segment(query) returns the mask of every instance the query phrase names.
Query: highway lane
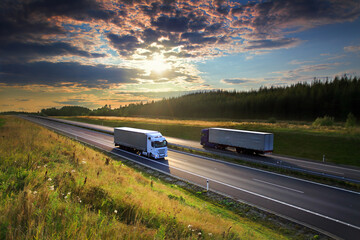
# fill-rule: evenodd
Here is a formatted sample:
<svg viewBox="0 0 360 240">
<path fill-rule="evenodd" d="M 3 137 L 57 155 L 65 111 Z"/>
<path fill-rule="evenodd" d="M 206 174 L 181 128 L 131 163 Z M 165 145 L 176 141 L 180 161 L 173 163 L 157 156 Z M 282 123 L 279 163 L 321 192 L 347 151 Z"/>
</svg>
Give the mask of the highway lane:
<svg viewBox="0 0 360 240">
<path fill-rule="evenodd" d="M 311 161 L 292 157 L 288 157 L 272 154 L 273 155 L 258 156 L 254 156 L 236 153 L 235 151 L 227 150 L 205 149 L 199 142 L 171 137 L 165 136 L 169 143 L 170 144 L 182 147 L 194 149 L 200 151 L 212 153 L 221 156 L 229 157 L 242 160 L 262 163 L 263 164 L 279 167 L 290 169 L 297 171 L 304 171 L 310 174 L 314 174 L 322 176 L 326 176 L 331 178 L 335 178 L 339 180 L 349 180 L 360 184 L 360 169 L 318 162 Z M 52 120 L 66 123 L 108 133 L 113 135 L 113 128 L 105 126 L 91 124 L 61 119 L 51 118 Z M 200 132 L 199 137 L 200 139 Z"/>
<path fill-rule="evenodd" d="M 219 192 L 226 194 L 240 200 L 287 217 L 296 221 L 313 226 L 334 235 L 347 239 L 356 239 L 360 234 L 360 194 L 353 192 L 310 182 L 251 168 L 236 165 L 170 150 L 169 157 L 163 161 L 154 161 L 114 148 L 113 141 L 113 136 L 106 134 L 42 119 L 32 120 L 71 135 L 82 141 L 89 143 L 103 149 L 160 170 L 174 175 L 205 187 L 207 178 L 209 181 L 210 189 Z"/>
</svg>

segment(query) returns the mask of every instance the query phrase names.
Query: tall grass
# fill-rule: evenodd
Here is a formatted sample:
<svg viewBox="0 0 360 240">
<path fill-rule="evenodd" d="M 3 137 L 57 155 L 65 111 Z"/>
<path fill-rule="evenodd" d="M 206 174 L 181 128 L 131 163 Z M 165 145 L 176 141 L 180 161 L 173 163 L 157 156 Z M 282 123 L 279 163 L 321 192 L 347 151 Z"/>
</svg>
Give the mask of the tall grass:
<svg viewBox="0 0 360 240">
<path fill-rule="evenodd" d="M 175 185 L 164 184 L 159 179 L 152 179 L 105 155 L 76 142 L 21 119 L 6 116 L 6 122 L 0 129 L 0 183 L 0 239 L 191 239 L 285 239 L 293 237 L 292 233 L 282 233 L 202 200 Z M 298 239 L 305 236 L 297 235 Z"/>
</svg>

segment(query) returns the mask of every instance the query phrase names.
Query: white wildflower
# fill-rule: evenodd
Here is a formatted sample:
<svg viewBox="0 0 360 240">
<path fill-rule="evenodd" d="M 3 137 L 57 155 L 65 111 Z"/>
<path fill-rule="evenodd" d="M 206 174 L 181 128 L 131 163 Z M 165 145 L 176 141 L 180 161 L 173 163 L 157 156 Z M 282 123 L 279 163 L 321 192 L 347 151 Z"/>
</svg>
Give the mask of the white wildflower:
<svg viewBox="0 0 360 240">
<path fill-rule="evenodd" d="M 118 211 L 116 210 L 114 210 L 114 212 L 116 215 Z"/>
<path fill-rule="evenodd" d="M 52 181 L 52 178 L 48 178 L 48 181 Z"/>
<path fill-rule="evenodd" d="M 82 161 L 82 164 L 86 164 L 86 161 Z"/>
<path fill-rule="evenodd" d="M 54 189 L 54 185 L 53 185 L 48 188 L 53 191 Z"/>
<path fill-rule="evenodd" d="M 76 171 L 75 170 L 71 170 L 71 173 L 75 173 Z"/>
<path fill-rule="evenodd" d="M 200 232 L 198 234 L 200 237 L 202 233 Z"/>
<path fill-rule="evenodd" d="M 37 193 L 37 191 L 34 191 L 33 194 L 36 195 Z"/>
<path fill-rule="evenodd" d="M 68 192 L 67 195 L 70 195 L 71 193 L 72 192 Z"/>
<path fill-rule="evenodd" d="M 212 233 L 208 233 L 209 237 L 210 236 L 214 235 Z"/>
<path fill-rule="evenodd" d="M 63 198 L 67 199 L 69 197 L 67 195 Z"/>
<path fill-rule="evenodd" d="M 189 223 L 188 228 L 192 228 L 192 224 L 191 226 Z"/>
</svg>

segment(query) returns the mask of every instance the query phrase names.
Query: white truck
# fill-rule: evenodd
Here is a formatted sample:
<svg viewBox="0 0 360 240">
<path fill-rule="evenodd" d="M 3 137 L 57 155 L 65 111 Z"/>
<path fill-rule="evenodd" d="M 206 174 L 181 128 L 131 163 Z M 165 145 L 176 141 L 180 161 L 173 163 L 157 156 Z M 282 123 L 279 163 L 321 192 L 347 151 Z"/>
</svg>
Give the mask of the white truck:
<svg viewBox="0 0 360 240">
<path fill-rule="evenodd" d="M 167 157 L 167 142 L 160 132 L 156 131 L 139 129 L 127 127 L 118 127 L 114 129 L 114 140 L 115 146 L 118 146 L 124 150 L 136 152 L 141 154 L 150 158 L 158 159 L 162 159 Z"/>
<path fill-rule="evenodd" d="M 224 149 L 228 147 L 232 147 L 236 149 L 237 152 L 248 153 L 254 153 L 259 154 L 270 153 L 273 151 L 273 147 L 274 135 L 270 133 L 251 131 L 231 129 L 219 128 L 209 128 L 207 129 L 202 129 L 201 134 L 201 144 L 206 147 L 208 147 L 220 149 Z"/>
</svg>

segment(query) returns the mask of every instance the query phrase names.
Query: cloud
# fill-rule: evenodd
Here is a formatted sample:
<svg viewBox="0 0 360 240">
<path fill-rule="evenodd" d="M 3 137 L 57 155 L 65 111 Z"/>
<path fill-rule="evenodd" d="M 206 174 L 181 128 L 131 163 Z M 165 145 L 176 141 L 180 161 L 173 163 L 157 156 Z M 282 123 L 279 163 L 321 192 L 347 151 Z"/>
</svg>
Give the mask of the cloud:
<svg viewBox="0 0 360 240">
<path fill-rule="evenodd" d="M 360 50 L 360 45 L 356 45 L 358 46 L 348 46 L 344 47 L 344 50 L 347 52 L 359 52 Z"/>
<path fill-rule="evenodd" d="M 135 36 L 129 35 L 122 35 L 120 36 L 115 34 L 109 33 L 107 36 L 111 43 L 113 47 L 115 47 L 120 55 L 127 56 L 133 53 L 134 53 L 135 50 L 141 46 L 140 42 L 138 40 Z"/>
<path fill-rule="evenodd" d="M 19 42 L 15 42 L 11 43 L 5 43 L 0 45 L 0 55 L 4 57 L 0 61 L 12 60 L 15 61 L 28 61 L 32 59 L 36 59 L 41 57 L 58 56 L 62 56 L 67 55 L 84 57 L 91 58 L 105 57 L 105 54 L 95 53 L 90 53 L 64 42 L 46 43 L 43 44 L 41 43 L 25 42 L 27 43 Z"/>
<path fill-rule="evenodd" d="M 300 44 L 301 42 L 301 40 L 300 39 L 292 38 L 282 38 L 284 39 L 266 40 L 259 40 L 249 41 L 247 47 L 244 48 L 247 50 L 260 50 L 258 49 L 264 50 L 275 49 L 284 48 L 288 48 L 296 46 Z"/>
<path fill-rule="evenodd" d="M 360 13 L 360 7 L 357 0 L 348 0 L 344 1 L 340 0 L 320 0 L 298 1 L 279 0 L 275 1 L 267 1 L 256 3 L 251 3 L 238 7 L 233 8 L 232 11 L 233 15 L 239 18 L 234 24 L 238 26 L 246 27 L 254 30 L 254 33 L 260 36 L 263 34 L 270 36 L 277 33 L 281 35 L 281 31 L 288 32 L 300 31 L 322 25 L 347 21 L 352 21 L 359 17 Z"/>
<path fill-rule="evenodd" d="M 136 83 L 136 79 L 142 72 L 138 70 L 122 68 L 111 67 L 104 65 L 96 65 L 94 66 L 82 65 L 78 63 L 61 63 L 39 62 L 33 62 L 35 63 L 11 64 L 3 64 L 0 70 L 0 82 L 10 85 L 29 85 L 38 84 L 62 87 L 65 83 L 68 87 L 73 86 L 80 86 L 90 88 L 106 89 L 113 85 L 128 83 Z"/>
<path fill-rule="evenodd" d="M 164 15 L 163 15 L 151 22 L 152 26 L 154 26 L 158 29 L 161 30 L 168 32 L 185 32 L 188 28 L 189 20 L 188 18 L 184 16 L 176 17 L 171 17 Z"/>
<path fill-rule="evenodd" d="M 278 78 L 280 79 L 281 77 L 281 80 L 286 81 L 304 81 L 313 79 L 316 73 L 317 72 L 325 70 L 329 70 L 333 69 L 337 66 L 344 64 L 342 63 L 336 62 L 334 63 L 313 64 L 311 65 L 303 65 L 297 68 L 289 70 L 273 72 L 274 73 L 279 74 L 282 76 Z M 311 73 L 311 75 L 306 75 L 307 73 Z"/>
<path fill-rule="evenodd" d="M 55 16 L 66 16 L 74 19 L 83 21 L 100 20 L 104 20 L 106 21 L 112 19 L 116 15 L 115 12 L 107 9 L 99 1 L 93 0 L 50 0 L 52 1 L 44 0 L 39 0 L 37 1 L 31 1 L 27 6 L 30 11 L 39 13 L 43 14 L 48 17 Z"/>
<path fill-rule="evenodd" d="M 214 43 L 218 40 L 214 37 L 205 37 L 205 34 L 196 32 L 189 32 L 191 33 L 186 32 L 188 33 L 184 33 L 180 36 L 184 39 L 188 39 L 190 43 L 195 44 L 212 43 Z"/>
<path fill-rule="evenodd" d="M 246 83 L 253 81 L 248 79 L 234 78 L 230 78 L 232 79 L 224 79 L 220 80 L 220 82 L 231 85 L 238 85 Z"/>
</svg>

